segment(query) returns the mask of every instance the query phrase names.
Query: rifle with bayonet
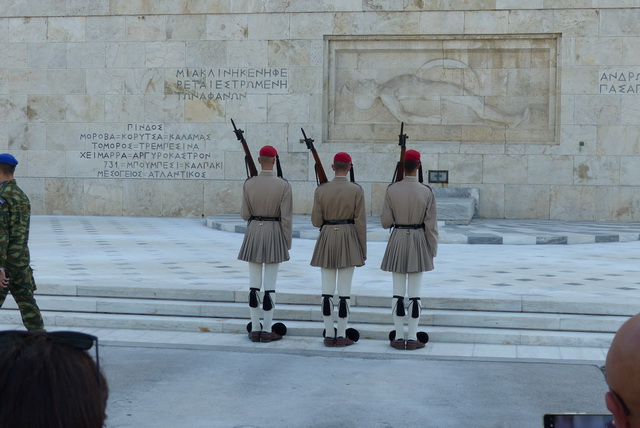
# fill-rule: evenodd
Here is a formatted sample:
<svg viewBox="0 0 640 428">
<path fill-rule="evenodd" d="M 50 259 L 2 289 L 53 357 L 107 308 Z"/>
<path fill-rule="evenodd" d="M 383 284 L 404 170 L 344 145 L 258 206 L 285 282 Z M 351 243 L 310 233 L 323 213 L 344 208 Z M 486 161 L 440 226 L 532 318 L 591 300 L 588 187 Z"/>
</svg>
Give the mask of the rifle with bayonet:
<svg viewBox="0 0 640 428">
<path fill-rule="evenodd" d="M 404 121 L 401 124 L 401 129 L 399 137 L 399 145 L 401 148 L 400 154 L 400 158 L 396 166 L 393 179 L 392 178 L 392 183 L 400 181 L 404 178 L 404 169 L 406 150 L 406 140 L 409 139 L 407 135 L 403 133 Z"/>
<path fill-rule="evenodd" d="M 301 128 L 302 133 L 304 138 L 304 143 L 306 143 L 307 147 L 311 152 L 314 158 L 315 162 L 315 166 L 314 166 L 316 177 L 317 185 L 320 185 L 324 183 L 329 182 L 325 172 L 318 154 L 313 144 L 314 140 L 307 137 L 305 132 L 303 128 Z"/>
<path fill-rule="evenodd" d="M 242 145 L 245 153 L 245 164 L 248 178 L 253 177 L 258 175 L 258 172 L 247 143 L 243 135 L 243 130 L 237 128 L 232 118 L 231 122 L 233 126 L 235 135 Z"/>
</svg>

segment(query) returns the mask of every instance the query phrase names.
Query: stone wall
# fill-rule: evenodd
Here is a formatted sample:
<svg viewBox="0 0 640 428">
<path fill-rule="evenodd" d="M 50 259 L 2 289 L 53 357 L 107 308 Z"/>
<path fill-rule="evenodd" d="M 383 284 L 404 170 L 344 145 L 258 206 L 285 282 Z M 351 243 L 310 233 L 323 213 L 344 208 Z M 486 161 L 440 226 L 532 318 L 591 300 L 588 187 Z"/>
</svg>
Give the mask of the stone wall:
<svg viewBox="0 0 640 428">
<path fill-rule="evenodd" d="M 302 141 L 301 126 L 313 140 L 327 170 L 335 151 L 351 152 L 357 179 L 365 189 L 369 213 L 378 214 L 397 159 L 400 123 L 404 121 L 409 147 L 422 151 L 425 170 L 449 170 L 449 186 L 480 189 L 479 217 L 639 221 L 640 155 L 640 11 L 635 0 L 528 1 L 504 0 L 315 0 L 311 1 L 167 0 L 5 0 L 0 8 L 0 150 L 12 152 L 21 161 L 15 176 L 31 197 L 34 214 L 161 216 L 205 216 L 239 211 L 241 187 L 246 175 L 242 150 L 229 120 L 234 119 L 255 153 L 265 143 L 278 148 L 285 173 L 294 188 L 294 212 L 302 214 L 310 212 L 315 181 L 312 158 Z"/>
</svg>

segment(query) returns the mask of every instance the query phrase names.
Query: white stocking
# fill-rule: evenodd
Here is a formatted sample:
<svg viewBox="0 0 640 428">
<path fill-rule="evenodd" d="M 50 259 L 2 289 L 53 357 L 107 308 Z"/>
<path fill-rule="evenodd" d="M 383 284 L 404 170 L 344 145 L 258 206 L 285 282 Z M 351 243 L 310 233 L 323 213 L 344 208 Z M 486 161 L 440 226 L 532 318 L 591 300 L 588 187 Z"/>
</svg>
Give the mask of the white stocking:
<svg viewBox="0 0 640 428">
<path fill-rule="evenodd" d="M 262 263 L 257 263 L 249 262 L 249 276 L 250 288 L 257 290 L 258 293 L 261 288 L 262 282 Z M 251 331 L 260 331 L 260 319 L 262 310 L 259 306 L 259 301 L 257 307 L 250 307 L 251 327 Z"/>
<path fill-rule="evenodd" d="M 268 295 L 265 293 L 264 299 L 271 298 L 272 310 L 263 310 L 263 316 L 264 318 L 262 331 L 271 332 L 275 306 L 275 296 L 276 282 L 280 263 L 269 263 L 264 265 L 264 291 L 272 291 Z"/>
<path fill-rule="evenodd" d="M 417 300 L 410 300 L 411 302 L 408 309 L 408 340 L 417 340 L 417 330 L 420 318 L 421 309 L 420 304 L 420 291 L 423 273 L 424 272 L 408 273 L 408 294 L 410 299 L 419 299 Z M 413 305 L 418 305 L 418 317 L 414 318 L 412 317 Z"/>
<path fill-rule="evenodd" d="M 355 267 L 348 267 L 346 268 L 338 269 L 338 275 L 337 285 L 339 298 L 346 298 L 342 299 L 346 305 L 346 317 L 338 317 L 337 328 L 337 337 L 346 337 L 346 331 L 348 322 L 349 306 L 349 299 L 351 292 L 351 288 L 352 280 L 355 269 Z"/>
<path fill-rule="evenodd" d="M 322 300 L 321 307 L 324 307 L 325 298 L 331 296 L 330 305 L 330 314 L 325 316 L 323 308 L 323 319 L 325 327 L 325 337 L 330 338 L 335 337 L 334 331 L 333 310 L 333 298 L 336 288 L 336 278 L 337 270 L 335 269 L 321 268 L 322 288 Z"/>
<path fill-rule="evenodd" d="M 404 315 L 398 315 L 398 309 L 400 309 L 400 313 L 406 313 L 405 309 L 406 305 L 404 301 L 404 298 L 406 294 L 406 278 L 407 274 L 393 272 L 392 275 L 393 288 L 392 311 L 393 320 L 396 333 L 396 340 L 404 338 L 404 323 L 406 316 Z M 396 307 L 400 303 L 401 308 Z"/>
</svg>

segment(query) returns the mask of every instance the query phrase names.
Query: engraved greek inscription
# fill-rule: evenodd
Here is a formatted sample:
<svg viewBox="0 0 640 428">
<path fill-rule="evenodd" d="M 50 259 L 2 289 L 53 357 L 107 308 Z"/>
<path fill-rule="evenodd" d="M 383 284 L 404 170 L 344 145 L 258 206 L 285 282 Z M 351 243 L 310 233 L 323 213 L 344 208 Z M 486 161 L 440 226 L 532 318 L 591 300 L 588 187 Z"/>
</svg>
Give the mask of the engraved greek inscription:
<svg viewBox="0 0 640 428">
<path fill-rule="evenodd" d="M 636 94 L 640 93 L 640 83 L 634 83 L 640 81 L 640 70 L 608 70 L 600 73 L 598 88 L 598 93 L 603 94 Z"/>
<path fill-rule="evenodd" d="M 177 95 L 180 100 L 218 100 L 222 101 L 233 100 L 245 100 L 250 93 L 287 93 L 289 85 L 287 68 L 228 68 L 206 69 L 187 69 L 176 69 L 174 85 L 175 89 L 170 92 Z"/>
<path fill-rule="evenodd" d="M 212 178 L 211 171 L 223 170 L 223 162 L 212 158 L 212 154 L 206 151 L 206 143 L 212 140 L 211 134 L 201 134 L 190 132 L 167 132 L 165 125 L 156 123 L 132 123 L 126 125 L 124 133 L 89 132 L 80 134 L 80 140 L 86 143 L 89 150 L 81 151 L 78 158 L 91 163 L 95 171 L 95 177 L 99 178 L 156 179 L 203 179 Z"/>
</svg>

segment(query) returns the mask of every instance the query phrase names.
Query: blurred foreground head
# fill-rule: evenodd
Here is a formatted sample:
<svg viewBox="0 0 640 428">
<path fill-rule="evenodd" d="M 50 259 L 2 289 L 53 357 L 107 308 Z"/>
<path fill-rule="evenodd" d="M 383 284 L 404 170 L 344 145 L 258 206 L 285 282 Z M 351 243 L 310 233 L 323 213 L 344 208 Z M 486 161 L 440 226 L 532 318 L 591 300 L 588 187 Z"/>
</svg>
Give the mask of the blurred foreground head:
<svg viewBox="0 0 640 428">
<path fill-rule="evenodd" d="M 614 417 L 618 428 L 640 427 L 640 313 L 626 321 L 617 332 L 612 342 L 607 355 L 605 370 L 606 380 L 610 390 L 605 396 L 607 407 Z"/>
<path fill-rule="evenodd" d="M 25 428 L 99 428 L 104 426 L 108 393 L 107 383 L 99 368 L 97 337 L 77 332 L 36 333 L 19 331 L 0 331 L 0 427 Z M 95 345 L 96 353 L 96 361 L 86 352 Z"/>
</svg>

